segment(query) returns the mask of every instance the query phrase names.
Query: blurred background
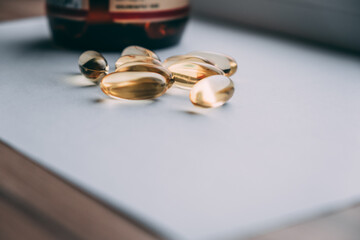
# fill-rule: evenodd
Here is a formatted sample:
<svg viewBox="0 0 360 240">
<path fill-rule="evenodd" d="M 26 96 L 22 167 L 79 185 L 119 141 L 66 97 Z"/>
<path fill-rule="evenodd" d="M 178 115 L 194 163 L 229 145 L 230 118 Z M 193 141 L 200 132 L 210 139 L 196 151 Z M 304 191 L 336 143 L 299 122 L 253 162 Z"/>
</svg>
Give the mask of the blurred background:
<svg viewBox="0 0 360 240">
<path fill-rule="evenodd" d="M 290 37 L 328 46 L 356 52 L 360 52 L 360 1 L 354 0 L 235 0 L 191 0 L 192 16 L 206 17 L 209 21 L 220 20 L 246 27 L 263 30 L 284 35 Z M 45 0 L 0 0 L 0 20 L 3 21 L 34 16 L 40 16 L 45 14 Z"/>
<path fill-rule="evenodd" d="M 45 14 L 45 0 L 13 0 L 15 1 L 0 0 L 0 21 L 7 21 L 12 20 L 29 17 L 40 16 Z"/>
<path fill-rule="evenodd" d="M 192 3 L 196 14 L 207 16 L 212 18 L 216 17 L 240 24 L 244 26 L 249 26 L 284 34 L 302 39 L 355 51 L 360 51 L 360 30 L 359 26 L 360 20 L 360 1 L 354 0 L 235 0 L 223 0 L 219 1 L 215 0 L 194 0 Z"/>
</svg>

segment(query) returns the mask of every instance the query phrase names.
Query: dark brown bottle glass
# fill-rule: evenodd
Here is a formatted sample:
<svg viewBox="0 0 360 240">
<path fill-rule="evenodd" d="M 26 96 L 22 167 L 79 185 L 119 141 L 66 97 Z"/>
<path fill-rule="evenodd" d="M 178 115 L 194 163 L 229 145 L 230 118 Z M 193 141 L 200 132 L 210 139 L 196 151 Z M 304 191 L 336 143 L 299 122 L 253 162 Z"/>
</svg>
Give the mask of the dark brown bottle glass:
<svg viewBox="0 0 360 240">
<path fill-rule="evenodd" d="M 154 49 L 167 47 L 177 44 L 180 40 L 188 18 L 189 12 L 189 0 L 47 0 L 47 14 L 53 38 L 56 43 L 67 47 L 79 49 L 108 50 L 120 50 L 129 45 L 139 45 L 148 48 Z"/>
</svg>

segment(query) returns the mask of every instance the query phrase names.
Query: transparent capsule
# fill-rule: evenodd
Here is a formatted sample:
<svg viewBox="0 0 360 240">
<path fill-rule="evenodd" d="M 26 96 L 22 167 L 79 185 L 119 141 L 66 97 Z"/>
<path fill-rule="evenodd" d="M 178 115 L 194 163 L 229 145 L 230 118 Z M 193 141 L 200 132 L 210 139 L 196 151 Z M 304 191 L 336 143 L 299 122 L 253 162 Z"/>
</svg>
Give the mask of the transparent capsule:
<svg viewBox="0 0 360 240">
<path fill-rule="evenodd" d="M 234 86 L 233 82 L 230 78 L 225 76 L 218 75 L 216 76 L 212 76 L 205 78 L 194 85 L 190 92 L 190 99 L 193 104 L 201 107 L 208 108 L 212 108 L 219 107 L 226 103 L 226 102 L 230 100 L 234 93 Z"/>
<path fill-rule="evenodd" d="M 138 46 L 130 46 L 126 48 L 125 48 L 122 53 L 121 56 L 136 55 L 145 56 L 150 57 L 156 59 L 160 61 L 160 58 L 152 51 L 148 49 Z"/>
<path fill-rule="evenodd" d="M 186 62 L 182 62 L 175 64 L 171 65 L 168 69 L 170 70 L 173 75 L 175 81 L 175 85 L 182 88 L 190 88 L 199 81 L 203 79 L 204 78 L 214 75 L 224 75 L 224 72 L 220 69 L 215 66 L 208 64 L 204 63 Z"/>
<path fill-rule="evenodd" d="M 166 80 L 167 88 L 169 88 L 173 85 L 174 81 L 174 79 L 172 73 L 167 69 L 162 66 L 152 64 L 148 63 L 131 62 L 131 63 L 124 64 L 120 66 L 120 67 L 116 69 L 116 72 L 154 72 L 159 74 L 163 76 Z"/>
<path fill-rule="evenodd" d="M 94 82 L 98 82 L 99 81 L 107 74 L 109 70 L 109 66 L 106 60 L 99 52 L 93 51 L 86 51 L 80 55 L 78 62 L 79 67 L 82 74 L 88 79 Z"/>
<path fill-rule="evenodd" d="M 158 97 L 164 94 L 167 89 L 167 85 L 165 77 L 160 74 L 152 72 L 115 72 L 106 76 L 101 80 L 100 85 L 102 91 L 107 95 L 113 98 L 120 99 L 138 100 L 153 99 Z"/>
<path fill-rule="evenodd" d="M 195 51 L 190 53 L 187 55 L 199 56 L 209 60 L 210 61 L 214 63 L 214 65 L 221 69 L 226 75 L 227 76 L 231 76 L 235 74 L 237 70 L 237 64 L 236 60 L 229 56 L 220 53 L 201 51 Z"/>
<path fill-rule="evenodd" d="M 162 66 L 161 62 L 158 60 L 154 58 L 146 56 L 138 55 L 125 55 L 127 56 L 122 56 L 116 61 L 115 66 L 117 70 L 121 65 L 134 62 L 138 62 L 149 63 Z"/>
<path fill-rule="evenodd" d="M 214 65 L 215 65 L 214 63 L 200 56 L 184 55 L 176 55 L 178 56 L 173 56 L 168 58 L 163 62 L 163 66 L 165 67 L 169 67 L 174 64 L 182 62 L 187 62 L 204 63 Z"/>
</svg>

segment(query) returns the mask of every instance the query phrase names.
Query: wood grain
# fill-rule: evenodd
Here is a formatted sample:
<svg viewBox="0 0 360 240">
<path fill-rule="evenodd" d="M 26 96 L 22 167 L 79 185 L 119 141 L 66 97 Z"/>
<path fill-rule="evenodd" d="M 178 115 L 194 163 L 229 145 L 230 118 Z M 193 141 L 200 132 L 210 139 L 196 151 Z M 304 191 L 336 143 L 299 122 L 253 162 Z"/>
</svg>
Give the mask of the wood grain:
<svg viewBox="0 0 360 240">
<path fill-rule="evenodd" d="M 14 240 L 23 238 L 32 239 L 44 240 L 48 239 L 51 240 L 64 235 L 53 236 L 55 232 L 51 232 L 46 228 L 44 228 L 40 221 L 35 221 L 33 217 L 29 216 L 27 212 L 22 211 L 20 206 L 19 206 L 8 199 L 8 195 L 4 193 L 0 193 L 0 239 Z"/>
<path fill-rule="evenodd" d="M 288 227 L 281 229 L 253 238 L 248 240 L 316 240 L 360 240 L 360 204 L 358 204 L 343 210 L 327 214 L 324 216 L 320 216 L 314 219 Z"/>
<path fill-rule="evenodd" d="M 15 237 L 15 239 L 36 239 L 50 236 L 55 239 L 141 239 L 145 240 L 164 239 L 158 234 L 153 232 L 116 209 L 110 207 L 68 183 L 4 144 L 0 142 L 0 233 L 4 235 L 1 239 L 7 239 Z M 19 232 L 17 226 L 21 227 L 24 230 Z"/>
</svg>

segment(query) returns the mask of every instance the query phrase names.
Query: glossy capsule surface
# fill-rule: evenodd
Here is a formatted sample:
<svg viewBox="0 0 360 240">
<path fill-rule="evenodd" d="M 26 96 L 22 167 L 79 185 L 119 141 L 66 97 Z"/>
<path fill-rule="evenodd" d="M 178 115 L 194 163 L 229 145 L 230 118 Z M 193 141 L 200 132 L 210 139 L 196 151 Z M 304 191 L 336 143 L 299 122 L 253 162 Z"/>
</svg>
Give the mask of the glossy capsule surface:
<svg viewBox="0 0 360 240">
<path fill-rule="evenodd" d="M 163 67 L 163 66 L 146 63 L 133 62 L 125 64 L 124 64 L 120 66 L 120 67 L 116 69 L 116 72 L 152 72 L 157 73 L 163 76 L 166 80 L 167 87 L 169 88 L 173 85 L 174 81 L 173 75 L 172 74 L 168 69 Z"/>
<path fill-rule="evenodd" d="M 233 82 L 229 77 L 217 75 L 218 76 L 214 76 L 208 77 L 200 81 L 194 85 L 190 92 L 190 99 L 193 104 L 201 107 L 208 108 L 212 108 L 219 107 L 226 103 L 226 102 L 230 100 L 234 93 L 234 86 Z"/>
<path fill-rule="evenodd" d="M 80 55 L 78 62 L 79 68 L 82 74 L 88 79 L 94 82 L 98 82 L 99 81 L 107 74 L 109 70 L 109 66 L 106 60 L 99 52 L 93 51 L 86 51 Z"/>
<path fill-rule="evenodd" d="M 120 99 L 138 100 L 153 99 L 158 97 L 164 94 L 167 89 L 167 85 L 165 77 L 157 73 L 149 72 L 115 72 L 106 76 L 101 80 L 100 85 L 102 91 L 107 95 L 113 98 Z"/>
<path fill-rule="evenodd" d="M 203 63 L 185 62 L 181 62 L 176 64 L 171 65 L 168 69 L 170 70 L 173 75 L 175 81 L 175 85 L 182 88 L 186 88 L 188 89 L 193 87 L 193 85 L 204 78 L 215 75 L 224 75 L 224 72 L 220 69 L 215 66 L 209 64 Z"/>
<path fill-rule="evenodd" d="M 200 56 L 184 55 L 176 55 L 178 56 L 173 56 L 168 58 L 163 62 L 163 66 L 165 67 L 169 67 L 174 64 L 182 62 L 187 62 L 204 63 L 214 65 L 215 65 L 214 63 Z"/>
<path fill-rule="evenodd" d="M 229 56 L 219 53 L 203 51 L 195 51 L 190 53 L 187 55 L 199 56 L 209 60 L 210 61 L 216 66 L 222 70 L 226 75 L 227 76 L 231 76 L 235 74 L 237 70 L 238 65 L 235 59 Z"/>
<path fill-rule="evenodd" d="M 134 62 L 145 63 L 150 63 L 156 65 L 162 66 L 161 62 L 158 60 L 154 58 L 146 56 L 138 55 L 125 55 L 127 56 L 122 56 L 116 61 L 115 65 L 116 69 L 125 64 Z"/>
<path fill-rule="evenodd" d="M 133 55 L 137 55 L 151 57 L 160 61 L 160 58 L 152 51 L 148 49 L 138 46 L 130 46 L 126 48 L 125 48 L 122 53 L 121 56 Z"/>
<path fill-rule="evenodd" d="M 234 86 L 233 82 L 229 77 L 217 75 L 218 76 L 212 76 L 205 78 L 194 85 L 190 92 L 190 99 L 193 104 L 201 107 L 208 108 L 212 108 L 219 107 L 226 103 L 226 102 L 230 100 L 234 93 Z"/>
</svg>

